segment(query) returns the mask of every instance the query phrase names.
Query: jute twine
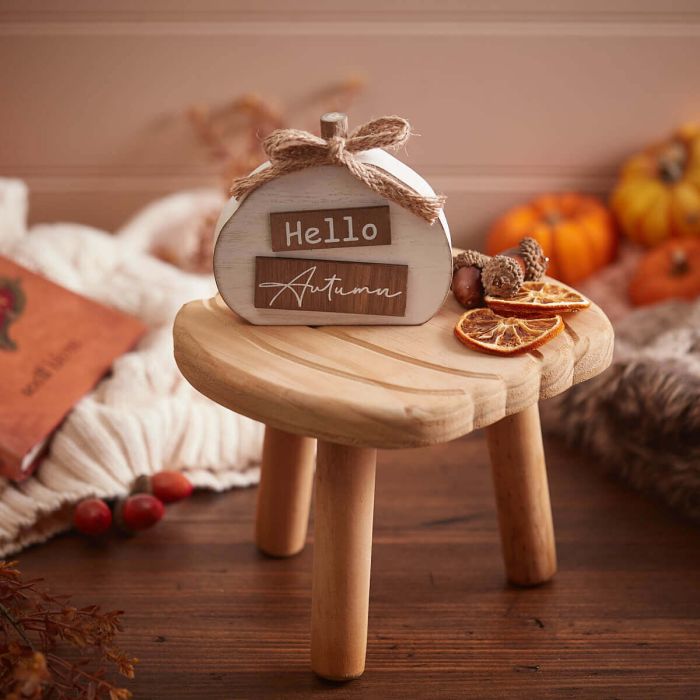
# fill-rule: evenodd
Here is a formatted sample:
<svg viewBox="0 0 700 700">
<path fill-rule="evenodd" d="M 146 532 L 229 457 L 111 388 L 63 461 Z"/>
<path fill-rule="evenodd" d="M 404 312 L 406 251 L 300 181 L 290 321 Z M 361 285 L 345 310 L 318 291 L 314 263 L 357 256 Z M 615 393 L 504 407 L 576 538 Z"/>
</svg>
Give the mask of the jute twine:
<svg viewBox="0 0 700 700">
<path fill-rule="evenodd" d="M 270 160 L 271 166 L 250 175 L 235 180 L 229 193 L 238 199 L 279 176 L 312 167 L 324 165 L 339 165 L 347 168 L 352 175 L 373 191 L 407 209 L 432 224 L 437 218 L 446 200 L 445 196 L 424 196 L 376 166 L 362 162 L 355 157 L 356 153 L 375 148 L 398 148 L 405 144 L 410 136 L 410 124 L 399 116 L 387 116 L 365 123 L 353 131 L 349 136 L 335 135 L 326 139 L 302 130 L 286 129 L 273 131 L 263 142 L 263 148 Z"/>
</svg>

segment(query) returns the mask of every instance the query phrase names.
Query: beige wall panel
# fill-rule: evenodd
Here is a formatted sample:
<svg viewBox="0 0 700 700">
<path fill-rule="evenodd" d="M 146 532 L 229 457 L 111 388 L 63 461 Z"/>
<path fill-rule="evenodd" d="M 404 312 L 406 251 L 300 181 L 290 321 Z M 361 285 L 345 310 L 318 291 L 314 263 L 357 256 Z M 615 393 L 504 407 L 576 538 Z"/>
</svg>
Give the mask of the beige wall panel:
<svg viewBox="0 0 700 700">
<path fill-rule="evenodd" d="M 700 5 L 692 1 L 542 2 L 422 2 L 418 0 L 345 3 L 306 0 L 293 6 L 281 0 L 266 2 L 89 2 L 85 0 L 0 1 L 0 175 L 24 177 L 32 188 L 32 220 L 72 219 L 113 229 L 139 205 L 164 192 L 211 182 L 211 171 L 181 115 L 185 106 L 197 102 L 217 102 L 249 90 L 281 99 L 296 98 L 354 72 L 367 77 L 368 87 L 351 115 L 354 123 L 388 112 L 408 116 L 418 134 L 400 156 L 450 197 L 447 211 L 456 244 L 477 240 L 492 217 L 506 206 L 541 190 L 570 188 L 605 192 L 623 155 L 685 120 L 700 117 L 700 95 L 696 68 L 700 63 Z"/>
</svg>

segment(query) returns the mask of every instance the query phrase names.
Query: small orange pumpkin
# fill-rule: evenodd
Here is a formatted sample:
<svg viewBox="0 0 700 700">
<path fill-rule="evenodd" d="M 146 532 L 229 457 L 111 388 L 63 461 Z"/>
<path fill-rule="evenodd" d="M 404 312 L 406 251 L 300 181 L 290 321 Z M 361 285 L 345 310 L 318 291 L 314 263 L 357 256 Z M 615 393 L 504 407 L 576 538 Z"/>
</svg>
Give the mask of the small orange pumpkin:
<svg viewBox="0 0 700 700">
<path fill-rule="evenodd" d="M 611 207 L 623 232 L 632 240 L 647 246 L 655 246 L 670 238 L 681 237 L 700 237 L 700 124 L 691 124 L 680 128 L 669 140 L 652 146 L 643 152 L 632 157 L 624 164 L 617 184 L 611 199 Z"/>
<path fill-rule="evenodd" d="M 691 300 L 700 295 L 700 240 L 690 239 L 669 241 L 646 254 L 640 262 L 630 283 L 629 294 L 632 303 L 636 305 L 646 305 L 673 298 L 678 298 Z"/>
<path fill-rule="evenodd" d="M 578 193 L 544 194 L 529 203 L 509 210 L 493 224 L 487 239 L 487 251 L 491 256 L 517 245 L 524 236 L 532 237 L 540 243 L 546 256 L 550 259 L 546 274 L 573 285 L 614 260 L 617 248 L 617 237 L 612 217 L 605 206 L 596 198 Z"/>
</svg>

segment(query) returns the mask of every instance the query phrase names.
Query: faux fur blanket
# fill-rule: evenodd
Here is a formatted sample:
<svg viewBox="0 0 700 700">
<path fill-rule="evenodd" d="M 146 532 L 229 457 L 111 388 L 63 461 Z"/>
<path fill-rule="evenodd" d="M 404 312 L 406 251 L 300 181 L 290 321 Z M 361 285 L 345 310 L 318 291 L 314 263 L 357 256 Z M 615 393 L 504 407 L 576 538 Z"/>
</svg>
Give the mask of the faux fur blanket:
<svg viewBox="0 0 700 700">
<path fill-rule="evenodd" d="M 156 259 L 144 252 L 165 226 L 171 236 L 180 236 L 202 207 L 206 210 L 219 195 L 211 192 L 177 194 L 154 204 L 131 222 L 123 234 L 114 235 L 77 224 L 40 225 L 26 230 L 27 192 L 23 182 L 0 179 L 0 253 L 77 292 L 140 317 L 151 329 L 134 350 L 115 361 L 112 374 L 76 405 L 55 434 L 48 456 L 34 475 L 19 485 L 0 478 L 0 558 L 69 528 L 74 502 L 92 495 L 109 498 L 125 495 L 136 477 L 166 468 L 183 470 L 197 487 L 218 490 L 257 483 L 263 426 L 223 408 L 197 393 L 181 376 L 172 357 L 172 323 L 176 312 L 185 301 L 214 294 L 213 276 L 188 274 Z"/>
<path fill-rule="evenodd" d="M 695 519 L 700 519 L 700 300 L 693 303 L 673 301 L 623 314 L 617 309 L 615 357 L 612 366 L 598 377 L 576 386 L 553 401 L 545 411 L 545 425 L 551 430 L 565 436 L 571 444 L 603 460 L 612 472 L 638 489 L 658 497 L 674 508 Z M 626 260 L 607 276 L 624 275 Z M 624 296 L 626 287 L 610 290 L 617 299 Z M 605 308 L 605 295 L 596 299 Z"/>
</svg>

